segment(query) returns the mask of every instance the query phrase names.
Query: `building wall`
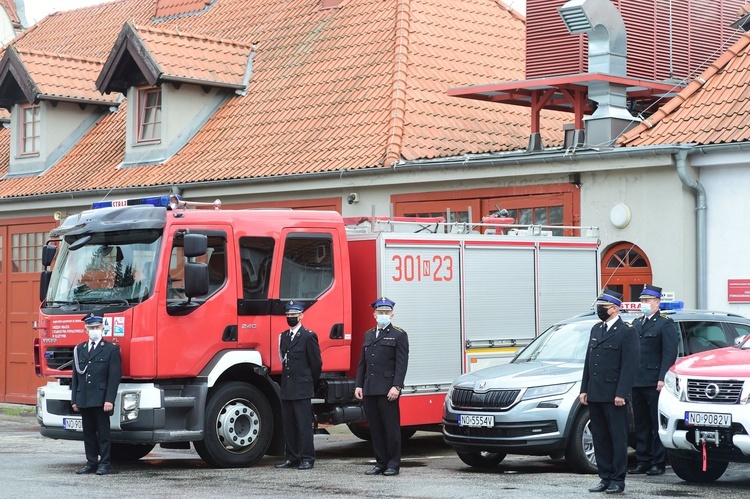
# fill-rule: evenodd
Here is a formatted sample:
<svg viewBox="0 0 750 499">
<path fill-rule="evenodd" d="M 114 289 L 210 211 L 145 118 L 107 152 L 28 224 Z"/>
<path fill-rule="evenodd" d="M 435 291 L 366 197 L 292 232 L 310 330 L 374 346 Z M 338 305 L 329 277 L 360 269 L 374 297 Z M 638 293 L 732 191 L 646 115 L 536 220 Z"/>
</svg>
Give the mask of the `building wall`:
<svg viewBox="0 0 750 499">
<path fill-rule="evenodd" d="M 745 218 L 750 212 L 750 161 L 743 164 L 723 165 L 701 168 L 700 181 L 706 190 L 707 208 L 707 234 L 708 276 L 707 305 L 710 309 L 731 311 L 750 317 L 750 303 L 728 303 L 727 279 L 750 279 L 750 261 L 747 248 L 750 247 L 750 233 L 747 229 L 748 224 Z"/>
<path fill-rule="evenodd" d="M 599 227 L 603 251 L 612 244 L 621 241 L 634 243 L 644 251 L 652 265 L 653 284 L 662 287 L 664 292 L 674 292 L 675 299 L 684 301 L 687 307 L 696 307 L 695 236 L 695 198 L 691 191 L 683 186 L 673 166 L 644 169 L 622 169 L 594 172 L 582 175 L 581 197 L 582 213 L 581 225 Z M 619 229 L 610 222 L 610 212 L 617 203 L 624 203 L 630 208 L 632 216 L 631 221 L 625 228 Z"/>
</svg>

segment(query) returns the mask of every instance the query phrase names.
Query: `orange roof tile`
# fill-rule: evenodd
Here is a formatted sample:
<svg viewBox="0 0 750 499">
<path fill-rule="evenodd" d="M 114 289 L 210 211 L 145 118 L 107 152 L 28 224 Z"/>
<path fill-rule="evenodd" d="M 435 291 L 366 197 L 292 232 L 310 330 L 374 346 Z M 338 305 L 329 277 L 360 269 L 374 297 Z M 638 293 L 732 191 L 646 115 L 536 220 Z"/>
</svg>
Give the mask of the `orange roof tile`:
<svg viewBox="0 0 750 499">
<path fill-rule="evenodd" d="M 105 104 L 117 103 L 119 99 L 113 95 L 102 95 L 95 87 L 94 83 L 102 68 L 102 61 L 34 51 L 26 49 L 17 51 L 18 56 L 28 74 L 28 78 L 32 81 L 42 98 L 53 100 L 68 100 L 84 102 L 99 102 Z"/>
<path fill-rule="evenodd" d="M 320 0 L 220 0 L 199 14 L 152 21 L 157 0 L 124 0 L 50 16 L 15 40 L 19 49 L 52 52 L 102 60 L 110 53 L 124 21 L 130 21 L 144 31 L 169 33 L 154 50 L 166 50 L 162 60 L 194 57 L 191 49 L 174 44 L 174 31 L 248 46 L 257 43 L 251 80 L 245 96 L 233 95 L 185 146 L 164 164 L 118 169 L 125 152 L 126 103 L 121 104 L 119 112 L 106 115 L 66 156 L 41 176 L 31 179 L 0 180 L 0 198 L 70 191 L 164 185 L 179 183 L 335 172 L 386 167 L 398 160 L 430 159 L 462 154 L 524 149 L 528 140 L 530 113 L 526 108 L 446 97 L 447 89 L 482 81 L 523 80 L 525 32 L 523 19 L 494 0 L 344 0 L 337 9 L 320 10 Z M 563 113 L 543 113 L 542 133 L 550 146 L 562 143 Z M 0 173 L 7 170 L 7 156 L 0 156 Z"/>
<path fill-rule="evenodd" d="M 618 143 L 628 146 L 660 145 L 688 143 L 707 144 L 750 141 L 750 129 L 747 125 L 750 121 L 750 33 L 745 33 L 741 38 L 674 98 L 643 122 L 622 136 Z"/>
<path fill-rule="evenodd" d="M 181 15 L 197 12 L 209 6 L 212 2 L 212 0 L 157 0 L 157 3 L 154 17 L 158 18 Z"/>
<path fill-rule="evenodd" d="M 178 81 L 196 84 L 210 83 L 215 85 L 239 89 L 246 87 L 244 81 L 249 62 L 249 57 L 253 48 L 251 44 L 187 33 L 177 29 L 166 30 L 135 25 L 129 22 L 124 25 L 102 72 L 102 76 L 110 76 L 116 74 L 117 66 L 126 52 L 139 59 L 150 58 L 156 65 L 154 74 L 144 75 L 153 84 L 163 81 Z M 126 88 L 112 87 L 107 78 L 100 77 L 98 81 L 106 83 L 99 88 L 103 91 L 119 90 L 125 92 Z M 142 64 L 146 67 L 152 64 Z"/>
<path fill-rule="evenodd" d="M 21 25 L 20 20 L 14 0 L 0 0 L 0 7 L 4 8 L 4 9 L 9 17 L 14 29 L 20 29 Z"/>
</svg>

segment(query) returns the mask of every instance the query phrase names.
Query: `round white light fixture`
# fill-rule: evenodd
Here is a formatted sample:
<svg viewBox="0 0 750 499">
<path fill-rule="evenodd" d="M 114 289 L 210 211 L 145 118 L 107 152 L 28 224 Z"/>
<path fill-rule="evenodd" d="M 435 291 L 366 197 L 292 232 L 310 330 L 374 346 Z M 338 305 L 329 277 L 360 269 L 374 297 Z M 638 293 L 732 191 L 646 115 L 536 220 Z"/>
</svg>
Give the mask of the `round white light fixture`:
<svg viewBox="0 0 750 499">
<path fill-rule="evenodd" d="M 626 227 L 630 223 L 631 219 L 631 210 L 627 205 L 623 203 L 619 203 L 612 208 L 610 212 L 610 222 L 617 228 L 622 229 Z"/>
</svg>

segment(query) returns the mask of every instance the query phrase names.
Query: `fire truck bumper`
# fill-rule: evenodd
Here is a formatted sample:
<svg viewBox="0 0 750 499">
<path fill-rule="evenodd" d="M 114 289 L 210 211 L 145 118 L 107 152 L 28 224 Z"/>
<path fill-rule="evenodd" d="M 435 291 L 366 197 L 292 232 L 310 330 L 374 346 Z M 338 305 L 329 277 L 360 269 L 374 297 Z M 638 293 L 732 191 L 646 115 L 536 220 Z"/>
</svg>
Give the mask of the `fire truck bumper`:
<svg viewBox="0 0 750 499">
<path fill-rule="evenodd" d="M 110 420 L 113 441 L 120 442 L 149 443 L 196 440 L 202 438 L 202 431 L 172 430 L 166 428 L 166 409 L 163 402 L 162 390 L 150 383 L 122 383 L 119 387 L 114 410 Z M 36 416 L 43 436 L 56 439 L 82 440 L 83 436 L 80 413 L 73 411 L 71 404 L 71 391 L 69 386 L 55 382 L 51 382 L 37 390 Z"/>
</svg>

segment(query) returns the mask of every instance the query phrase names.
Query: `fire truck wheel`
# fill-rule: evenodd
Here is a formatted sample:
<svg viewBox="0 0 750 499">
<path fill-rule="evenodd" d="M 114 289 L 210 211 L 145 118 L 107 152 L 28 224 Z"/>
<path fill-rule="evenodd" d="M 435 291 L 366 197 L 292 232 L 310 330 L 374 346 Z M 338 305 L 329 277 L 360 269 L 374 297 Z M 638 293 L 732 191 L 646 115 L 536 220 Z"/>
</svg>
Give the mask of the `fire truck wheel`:
<svg viewBox="0 0 750 499">
<path fill-rule="evenodd" d="M 507 454 L 481 451 L 474 451 L 472 452 L 457 452 L 458 457 L 466 464 L 473 467 L 482 468 L 493 468 L 503 461 Z"/>
<path fill-rule="evenodd" d="M 255 387 L 243 382 L 230 382 L 217 386 L 209 396 L 206 411 L 203 440 L 194 442 L 195 449 L 204 461 L 215 467 L 229 468 L 250 466 L 262 458 L 268 449 L 273 434 L 274 424 L 270 405 L 262 393 Z"/>
<path fill-rule="evenodd" d="M 683 455 L 675 453 L 667 449 L 668 459 L 676 475 L 684 481 L 696 483 L 710 483 L 716 481 L 723 475 L 727 468 L 729 463 L 724 461 L 708 460 L 707 462 L 706 471 L 703 471 L 701 455 L 696 453 L 694 457 L 687 457 Z"/>
<path fill-rule="evenodd" d="M 136 461 L 149 454 L 154 447 L 154 444 L 134 444 L 114 442 L 111 445 L 111 460 L 115 462 L 125 462 Z"/>
<path fill-rule="evenodd" d="M 597 472 L 596 460 L 594 450 L 593 438 L 589 426 L 590 422 L 589 409 L 584 407 L 579 413 L 574 421 L 565 453 L 566 464 L 577 473 L 588 474 Z"/>
<path fill-rule="evenodd" d="M 357 437 L 363 440 L 367 441 L 371 441 L 371 435 L 369 427 L 355 423 L 350 423 L 346 426 L 348 426 L 351 432 Z"/>
</svg>

